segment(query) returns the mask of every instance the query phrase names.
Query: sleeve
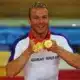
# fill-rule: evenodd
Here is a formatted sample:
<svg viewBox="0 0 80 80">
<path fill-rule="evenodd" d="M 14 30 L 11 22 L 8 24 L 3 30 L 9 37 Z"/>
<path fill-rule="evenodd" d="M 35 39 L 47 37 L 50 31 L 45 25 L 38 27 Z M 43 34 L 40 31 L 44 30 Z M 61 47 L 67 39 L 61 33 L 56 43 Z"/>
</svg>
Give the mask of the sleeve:
<svg viewBox="0 0 80 80">
<path fill-rule="evenodd" d="M 23 40 L 19 41 L 15 48 L 14 59 L 13 57 L 14 60 L 18 58 L 28 47 L 29 42 L 26 40 Z"/>
<path fill-rule="evenodd" d="M 68 41 L 65 37 L 61 36 L 57 39 L 59 40 L 58 45 L 62 47 L 66 50 L 73 53 L 73 51 L 69 43 L 68 42 Z"/>
<path fill-rule="evenodd" d="M 20 43 L 18 43 L 15 48 L 14 59 L 13 57 L 14 60 L 18 58 L 21 54 L 22 52 L 21 48 Z"/>
</svg>

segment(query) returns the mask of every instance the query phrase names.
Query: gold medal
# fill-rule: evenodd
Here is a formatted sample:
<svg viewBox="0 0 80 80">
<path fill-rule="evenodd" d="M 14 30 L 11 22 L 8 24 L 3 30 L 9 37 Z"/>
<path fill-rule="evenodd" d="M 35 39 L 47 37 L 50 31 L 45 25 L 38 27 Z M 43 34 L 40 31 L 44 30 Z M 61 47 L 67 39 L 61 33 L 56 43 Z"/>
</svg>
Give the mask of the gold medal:
<svg viewBox="0 0 80 80">
<path fill-rule="evenodd" d="M 33 51 L 35 52 L 39 52 L 42 48 L 43 50 L 43 43 L 38 42 L 38 43 L 33 46 Z"/>
<path fill-rule="evenodd" d="M 44 47 L 46 48 L 50 48 L 52 45 L 52 41 L 50 40 L 45 40 L 44 43 Z"/>
</svg>

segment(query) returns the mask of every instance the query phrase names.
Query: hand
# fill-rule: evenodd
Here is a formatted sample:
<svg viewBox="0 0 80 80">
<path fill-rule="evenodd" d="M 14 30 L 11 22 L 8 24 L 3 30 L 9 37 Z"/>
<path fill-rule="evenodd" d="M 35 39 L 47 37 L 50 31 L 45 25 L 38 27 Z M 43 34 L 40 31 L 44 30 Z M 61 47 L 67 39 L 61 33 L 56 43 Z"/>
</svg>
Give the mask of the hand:
<svg viewBox="0 0 80 80">
<path fill-rule="evenodd" d="M 27 49 L 32 55 L 33 52 L 33 47 L 34 43 L 33 40 L 29 40 L 29 45 Z"/>
<path fill-rule="evenodd" d="M 49 48 L 46 49 L 49 51 L 51 51 L 56 53 L 58 50 L 58 46 L 56 42 L 57 41 L 52 40 L 52 46 Z"/>
<path fill-rule="evenodd" d="M 31 40 L 29 40 L 29 46 L 28 47 L 24 52 L 25 59 L 26 57 L 30 57 L 33 53 L 33 47 L 32 49 L 33 45 L 33 41 Z"/>
</svg>

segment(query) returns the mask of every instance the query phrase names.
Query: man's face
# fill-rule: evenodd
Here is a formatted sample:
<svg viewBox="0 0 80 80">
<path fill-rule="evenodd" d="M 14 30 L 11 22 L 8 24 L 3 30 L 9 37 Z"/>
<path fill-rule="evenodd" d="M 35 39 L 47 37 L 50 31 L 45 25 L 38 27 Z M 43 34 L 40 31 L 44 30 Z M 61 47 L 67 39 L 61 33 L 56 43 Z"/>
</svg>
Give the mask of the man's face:
<svg viewBox="0 0 80 80">
<path fill-rule="evenodd" d="M 32 30 L 36 32 L 37 34 L 41 34 L 46 32 L 44 31 L 48 31 L 49 22 L 48 15 L 48 10 L 45 8 L 34 8 L 31 10 L 30 19 L 30 23 Z"/>
</svg>

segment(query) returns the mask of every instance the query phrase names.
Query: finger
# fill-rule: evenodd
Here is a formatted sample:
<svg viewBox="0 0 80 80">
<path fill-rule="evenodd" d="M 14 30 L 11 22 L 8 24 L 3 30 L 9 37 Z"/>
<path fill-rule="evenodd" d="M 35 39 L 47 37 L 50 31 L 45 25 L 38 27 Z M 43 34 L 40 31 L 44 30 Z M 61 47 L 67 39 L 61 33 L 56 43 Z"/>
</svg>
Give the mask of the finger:
<svg viewBox="0 0 80 80">
<path fill-rule="evenodd" d="M 56 45 L 56 41 L 54 40 L 52 40 L 52 46 L 55 45 Z"/>
<path fill-rule="evenodd" d="M 33 46 L 34 45 L 34 41 L 32 40 L 30 40 L 30 45 Z"/>
</svg>

